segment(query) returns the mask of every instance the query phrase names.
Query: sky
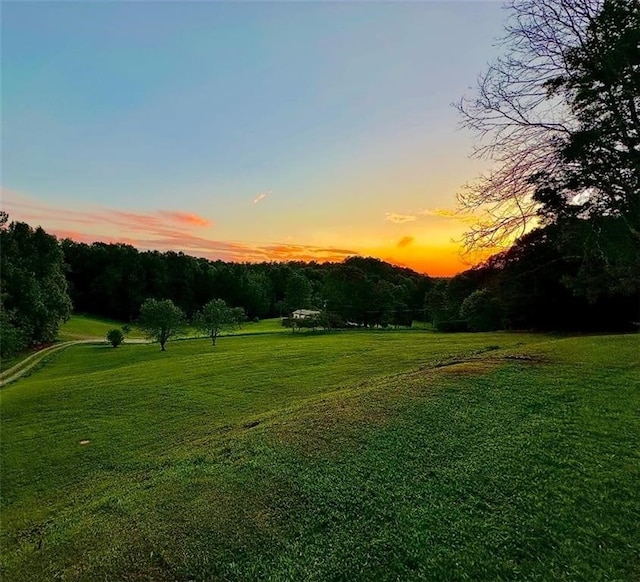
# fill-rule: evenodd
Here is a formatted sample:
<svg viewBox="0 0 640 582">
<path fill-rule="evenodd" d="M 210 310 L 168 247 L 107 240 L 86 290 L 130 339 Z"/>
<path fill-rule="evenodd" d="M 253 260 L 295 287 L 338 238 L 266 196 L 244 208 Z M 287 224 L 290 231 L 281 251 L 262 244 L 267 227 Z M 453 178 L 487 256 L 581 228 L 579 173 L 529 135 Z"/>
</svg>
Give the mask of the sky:
<svg viewBox="0 0 640 582">
<path fill-rule="evenodd" d="M 470 266 L 461 254 L 459 241 L 469 222 L 455 213 L 455 193 L 485 169 L 488 162 L 470 158 L 475 136 L 459 127 L 460 116 L 451 104 L 472 93 L 477 77 L 499 53 L 496 43 L 507 15 L 496 1 L 364 2 L 248 2 L 90 1 L 2 2 L 1 168 L 2 208 L 10 217 L 78 241 L 124 242 L 142 249 L 172 250 L 226 261 L 341 260 L 352 255 L 372 256 L 434 276 L 449 276 Z"/>
</svg>

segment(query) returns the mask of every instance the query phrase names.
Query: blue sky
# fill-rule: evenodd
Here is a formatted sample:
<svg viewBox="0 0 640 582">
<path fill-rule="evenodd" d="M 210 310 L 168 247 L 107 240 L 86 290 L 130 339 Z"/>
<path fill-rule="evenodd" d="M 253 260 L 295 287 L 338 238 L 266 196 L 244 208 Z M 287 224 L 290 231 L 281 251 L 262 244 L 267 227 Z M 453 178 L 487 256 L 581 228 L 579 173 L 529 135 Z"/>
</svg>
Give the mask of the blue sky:
<svg viewBox="0 0 640 582">
<path fill-rule="evenodd" d="M 483 163 L 468 159 L 474 136 L 457 129 L 459 118 L 451 103 L 470 91 L 477 76 L 498 53 L 494 46 L 506 16 L 498 2 L 345 3 L 247 2 L 5 2 L 2 6 L 2 199 L 12 218 L 40 224 L 54 232 L 84 240 L 123 240 L 144 248 L 167 248 L 229 260 L 288 259 L 286 252 L 269 256 L 268 247 L 291 247 L 291 257 L 329 248 L 372 255 L 429 271 L 454 272 L 460 268 L 452 241 L 465 227 L 446 213 L 455 205 L 455 192 L 482 169 Z M 202 223 L 182 223 L 186 238 L 167 239 L 152 231 L 140 231 L 140 221 L 115 225 L 105 217 L 112 213 L 158 217 L 162 211 L 202 217 Z M 247 252 L 223 251 L 225 242 Z M 213 244 L 194 243 L 194 236 Z"/>
</svg>

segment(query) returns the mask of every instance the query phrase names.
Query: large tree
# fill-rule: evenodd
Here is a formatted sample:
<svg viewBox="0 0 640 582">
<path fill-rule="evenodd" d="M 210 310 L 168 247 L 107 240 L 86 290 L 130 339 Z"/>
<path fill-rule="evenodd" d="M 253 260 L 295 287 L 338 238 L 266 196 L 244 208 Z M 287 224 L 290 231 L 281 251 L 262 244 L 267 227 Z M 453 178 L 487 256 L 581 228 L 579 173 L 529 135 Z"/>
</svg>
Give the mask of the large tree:
<svg viewBox="0 0 640 582">
<path fill-rule="evenodd" d="M 495 169 L 467 188 L 458 196 L 461 208 L 480 212 L 480 220 L 466 235 L 467 248 L 500 246 L 523 234 L 541 219 L 549 224 L 568 215 L 582 219 L 620 217 L 633 237 L 640 236 L 639 186 L 640 182 L 640 125 L 638 118 L 640 87 L 640 10 L 638 0 L 509 0 L 510 17 L 503 42 L 504 56 L 493 63 L 481 77 L 474 98 L 464 98 L 458 105 L 466 126 L 476 131 L 480 138 L 475 154 L 492 160 Z"/>
<path fill-rule="evenodd" d="M 583 218 L 618 217 L 636 239 L 640 240 L 640 2 L 625 0 L 606 0 L 600 12 L 587 28 L 584 42 L 567 51 L 566 59 L 573 76 L 561 75 L 549 84 L 550 91 L 563 97 L 567 101 L 577 124 L 561 145 L 563 164 L 557 198 L 549 205 L 552 221 L 564 208 Z"/>
<path fill-rule="evenodd" d="M 1 279 L 0 296 L 1 304 L 0 333 L 0 348 L 3 355 L 8 355 L 28 346 L 56 340 L 59 324 L 69 318 L 71 310 L 71 302 L 69 297 L 62 252 L 56 238 L 48 234 L 40 227 L 34 229 L 24 222 L 8 222 L 8 215 L 0 211 L 0 273 Z"/>
</svg>

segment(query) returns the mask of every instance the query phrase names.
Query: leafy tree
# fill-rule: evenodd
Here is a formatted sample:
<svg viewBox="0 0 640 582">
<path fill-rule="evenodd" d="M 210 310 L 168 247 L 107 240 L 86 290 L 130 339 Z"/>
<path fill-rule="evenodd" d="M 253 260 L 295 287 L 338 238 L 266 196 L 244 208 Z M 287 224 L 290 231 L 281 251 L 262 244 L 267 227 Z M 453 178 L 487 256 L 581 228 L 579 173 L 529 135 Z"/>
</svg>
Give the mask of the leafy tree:
<svg viewBox="0 0 640 582">
<path fill-rule="evenodd" d="M 0 297 L 2 317 L 0 344 L 0 352 L 4 355 L 17 351 L 25 347 L 56 340 L 59 324 L 69 318 L 71 311 L 71 302 L 69 297 L 62 252 L 56 238 L 48 234 L 40 227 L 33 229 L 28 224 L 20 222 L 8 222 L 8 215 L 0 211 Z"/>
<path fill-rule="evenodd" d="M 368 326 L 374 323 L 375 317 L 371 309 L 375 290 L 375 280 L 350 260 L 342 264 L 334 266 L 326 276 L 323 295 L 327 302 L 327 309 L 339 315 L 341 319 L 361 325 Z"/>
<path fill-rule="evenodd" d="M 236 324 L 238 313 L 229 307 L 223 299 L 215 299 L 208 302 L 196 316 L 194 320 L 195 327 L 212 339 L 212 345 L 216 346 L 216 339 L 223 330 Z"/>
<path fill-rule="evenodd" d="M 152 339 L 159 342 L 162 351 L 165 351 L 165 345 L 168 339 L 176 335 L 182 331 L 184 327 L 185 316 L 181 309 L 174 304 L 171 299 L 159 300 L 148 298 L 143 303 L 140 310 L 139 325 L 142 330 Z"/>
<path fill-rule="evenodd" d="M 470 294 L 463 302 L 460 309 L 460 317 L 465 320 L 470 331 L 474 332 L 489 331 L 495 330 L 500 328 L 501 320 L 501 312 L 500 305 L 497 299 L 492 296 L 491 292 L 487 289 L 479 289 Z"/>
<path fill-rule="evenodd" d="M 115 328 L 108 331 L 106 335 L 106 339 L 110 342 L 113 347 L 116 348 L 123 342 L 125 338 L 124 334 L 122 330 L 117 328 Z"/>
<path fill-rule="evenodd" d="M 570 279 L 584 283 L 590 293 L 603 284 L 602 263 L 589 263 L 578 254 L 568 256 L 560 252 L 558 240 L 567 236 L 565 225 L 550 225 L 532 231 L 518 240 L 510 249 L 491 257 L 484 263 L 453 278 L 448 286 L 446 299 L 450 304 L 462 306 L 460 299 L 463 293 L 468 296 L 481 289 L 488 290 L 489 296 L 500 303 L 500 324 L 508 329 L 597 331 L 612 330 L 622 331 L 634 329 L 634 322 L 640 321 L 640 294 L 630 281 L 622 279 L 606 283 L 608 293 L 597 293 L 591 297 L 587 293 L 567 286 L 565 280 Z M 587 237 L 592 229 L 585 225 L 584 234 L 571 233 L 569 238 Z M 465 319 L 465 325 L 470 325 L 469 319 Z M 436 327 L 443 329 L 442 322 Z"/>
<path fill-rule="evenodd" d="M 271 282 L 265 273 L 261 270 L 245 268 L 241 274 L 239 280 L 239 295 L 234 299 L 244 306 L 248 314 L 251 319 L 268 317 L 271 304 Z M 234 304 L 230 299 L 229 303 Z"/>
<path fill-rule="evenodd" d="M 318 318 L 318 325 L 322 326 L 326 332 L 332 329 L 338 329 L 344 327 L 344 322 L 337 313 L 330 312 L 326 310 L 322 310 Z"/>
<path fill-rule="evenodd" d="M 446 318 L 446 295 L 447 281 L 444 279 L 437 279 L 425 294 L 424 302 L 426 315 L 436 329 L 439 323 L 439 322 Z"/>
</svg>

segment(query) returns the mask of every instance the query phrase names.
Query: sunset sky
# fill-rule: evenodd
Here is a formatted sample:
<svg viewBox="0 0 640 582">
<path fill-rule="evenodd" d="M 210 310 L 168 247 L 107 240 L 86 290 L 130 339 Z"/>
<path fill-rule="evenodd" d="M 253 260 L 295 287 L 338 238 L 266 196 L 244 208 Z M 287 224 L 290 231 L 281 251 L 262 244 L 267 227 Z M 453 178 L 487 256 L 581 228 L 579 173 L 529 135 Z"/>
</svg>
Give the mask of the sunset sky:
<svg viewBox="0 0 640 582">
<path fill-rule="evenodd" d="M 506 16 L 499 2 L 154 2 L 48 2 L 2 2 L 2 207 L 13 219 L 43 226 L 48 232 L 82 241 L 126 242 L 142 249 L 177 250 L 193 255 L 237 261 L 288 260 L 339 260 L 354 254 L 377 257 L 433 275 L 450 275 L 467 267 L 458 254 L 458 243 L 466 223 L 453 213 L 456 192 L 486 167 L 486 162 L 469 159 L 474 136 L 458 127 L 460 119 L 451 103 L 472 92 L 477 76 L 500 51 L 495 45 Z"/>
</svg>

